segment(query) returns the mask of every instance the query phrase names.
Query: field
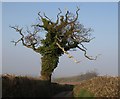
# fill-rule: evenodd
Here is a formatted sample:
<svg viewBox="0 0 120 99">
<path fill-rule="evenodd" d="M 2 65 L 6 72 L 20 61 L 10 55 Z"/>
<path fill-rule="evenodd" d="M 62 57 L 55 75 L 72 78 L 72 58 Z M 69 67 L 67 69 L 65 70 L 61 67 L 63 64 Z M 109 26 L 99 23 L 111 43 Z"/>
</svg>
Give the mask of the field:
<svg viewBox="0 0 120 99">
<path fill-rule="evenodd" d="M 38 78 L 29 77 L 25 76 L 21 76 L 10 75 L 8 74 L 0 76 L 2 77 L 2 97 L 39 97 L 115 97 L 117 98 L 120 94 L 120 88 L 119 84 L 120 80 L 120 77 L 101 76 L 97 76 L 97 74 L 93 73 L 86 74 L 72 77 L 67 78 L 63 78 L 55 79 L 50 83 L 46 81 L 43 81 Z"/>
<path fill-rule="evenodd" d="M 54 79 L 53 77 L 53 82 L 59 83 L 62 84 L 70 84 L 74 85 L 78 84 L 82 81 L 91 79 L 91 78 L 99 76 L 98 75 L 98 73 L 94 71 L 89 71 L 91 72 L 86 72 L 86 73 L 75 76 L 70 77 L 58 78 Z"/>
</svg>

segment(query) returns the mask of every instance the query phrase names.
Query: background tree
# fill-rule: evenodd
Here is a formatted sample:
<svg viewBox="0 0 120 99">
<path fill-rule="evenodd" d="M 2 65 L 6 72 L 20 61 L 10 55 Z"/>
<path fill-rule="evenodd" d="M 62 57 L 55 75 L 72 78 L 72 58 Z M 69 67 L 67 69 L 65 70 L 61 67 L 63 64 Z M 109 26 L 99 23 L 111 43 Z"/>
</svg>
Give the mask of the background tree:
<svg viewBox="0 0 120 99">
<path fill-rule="evenodd" d="M 84 27 L 78 20 L 78 13 L 80 9 L 78 7 L 75 13 L 77 14 L 74 14 L 69 11 L 66 11 L 65 15 L 62 15 L 61 16 L 62 12 L 59 8 L 59 13 L 57 14 L 57 18 L 55 22 L 53 22 L 50 18 L 45 15 L 45 12 L 42 16 L 40 12 L 38 14 L 39 18 L 39 22 L 38 23 L 31 26 L 31 27 L 33 30 L 34 31 L 30 31 L 28 28 L 25 33 L 23 30 L 23 28 L 19 28 L 18 26 L 9 26 L 17 31 L 21 36 L 21 38 L 20 39 L 16 41 L 11 41 L 16 45 L 21 41 L 23 45 L 24 46 L 32 49 L 36 52 L 42 55 L 41 60 L 42 64 L 41 77 L 44 81 L 45 80 L 51 81 L 51 77 L 52 73 L 57 66 L 59 61 L 59 57 L 63 54 L 67 54 L 69 58 L 72 58 L 76 63 L 80 63 L 78 61 L 74 59 L 75 58 L 68 53 L 69 49 L 73 49 L 77 48 L 84 52 L 84 56 L 90 60 L 95 60 L 97 57 L 94 59 L 91 57 L 87 56 L 87 54 L 86 50 L 87 50 L 83 44 L 84 43 L 88 43 L 92 40 L 90 36 L 91 34 L 90 35 L 91 28 L 84 28 Z M 38 34 L 38 33 L 42 33 L 41 32 L 45 33 L 45 38 L 40 37 Z"/>
</svg>

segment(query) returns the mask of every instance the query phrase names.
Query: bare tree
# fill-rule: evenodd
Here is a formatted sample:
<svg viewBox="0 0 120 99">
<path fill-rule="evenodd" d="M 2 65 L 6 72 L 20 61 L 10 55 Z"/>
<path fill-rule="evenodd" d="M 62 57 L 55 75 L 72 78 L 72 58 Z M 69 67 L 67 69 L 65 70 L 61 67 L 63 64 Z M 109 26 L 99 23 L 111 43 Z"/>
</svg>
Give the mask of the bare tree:
<svg viewBox="0 0 120 99">
<path fill-rule="evenodd" d="M 24 34 L 23 29 L 24 28 L 20 28 L 17 26 L 9 26 L 17 31 L 21 36 L 21 38 L 20 39 L 16 41 L 11 41 L 16 45 L 21 41 L 23 45 L 24 46 L 32 49 L 36 52 L 42 55 L 41 61 L 42 61 L 41 79 L 46 80 L 51 81 L 51 77 L 52 73 L 57 66 L 59 61 L 59 57 L 63 54 L 67 54 L 69 58 L 73 59 L 76 63 L 80 63 L 78 61 L 74 59 L 75 58 L 68 53 L 69 49 L 73 49 L 77 48 L 82 51 L 84 52 L 84 56 L 90 60 L 95 60 L 97 57 L 93 59 L 92 57 L 87 56 L 87 50 L 83 44 L 84 43 L 88 43 L 94 38 L 91 38 L 91 33 L 90 33 L 92 29 L 90 28 L 85 28 L 78 20 L 78 13 L 80 9 L 78 7 L 75 13 L 76 14 L 71 13 L 70 11 L 66 11 L 65 15 L 62 15 L 62 12 L 60 8 L 59 11 L 59 12 L 56 17 L 57 17 L 56 21 L 54 23 L 47 15 L 46 17 L 45 12 L 42 16 L 40 12 L 38 13 L 39 19 L 39 20 L 38 24 L 35 24 L 30 27 L 33 28 L 33 31 L 26 30 L 27 35 Z M 46 32 L 45 38 L 41 39 L 41 37 L 37 34 L 42 32 L 44 33 Z"/>
</svg>

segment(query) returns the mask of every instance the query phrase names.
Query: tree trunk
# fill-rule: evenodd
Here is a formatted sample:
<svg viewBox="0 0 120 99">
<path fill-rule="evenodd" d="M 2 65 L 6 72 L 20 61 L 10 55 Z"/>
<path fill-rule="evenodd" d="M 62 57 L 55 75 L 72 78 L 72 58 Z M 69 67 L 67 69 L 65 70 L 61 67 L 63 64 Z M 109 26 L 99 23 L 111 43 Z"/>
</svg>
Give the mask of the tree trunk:
<svg viewBox="0 0 120 99">
<path fill-rule="evenodd" d="M 50 81 L 51 83 L 51 79 L 52 73 L 57 66 L 58 65 L 59 57 L 53 54 L 46 54 L 48 55 L 44 55 L 41 59 L 42 63 L 41 72 L 41 79 L 43 80 Z"/>
</svg>

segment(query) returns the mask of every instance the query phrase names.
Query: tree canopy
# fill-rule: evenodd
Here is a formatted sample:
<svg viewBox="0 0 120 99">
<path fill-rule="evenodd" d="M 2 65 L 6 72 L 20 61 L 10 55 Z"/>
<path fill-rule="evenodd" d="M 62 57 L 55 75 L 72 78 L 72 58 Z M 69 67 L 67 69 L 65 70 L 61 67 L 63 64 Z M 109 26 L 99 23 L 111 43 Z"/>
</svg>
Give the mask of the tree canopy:
<svg viewBox="0 0 120 99">
<path fill-rule="evenodd" d="M 75 13 L 77 14 L 75 15 L 69 11 L 66 11 L 65 15 L 61 15 L 62 13 L 61 9 L 59 7 L 59 12 L 57 15 L 57 17 L 56 22 L 54 22 L 44 13 L 42 17 L 41 12 L 38 13 L 40 23 L 39 21 L 38 24 L 31 25 L 31 26 L 33 29 L 32 33 L 30 30 L 26 30 L 27 34 L 28 35 L 24 35 L 23 30 L 23 28 L 19 28 L 18 26 L 9 26 L 12 28 L 16 30 L 17 33 L 18 31 L 21 36 L 21 38 L 17 41 L 11 41 L 16 44 L 21 41 L 23 45 L 34 50 L 34 51 L 39 53 L 43 55 L 46 54 L 51 53 L 51 52 L 60 56 L 65 53 L 66 54 L 67 54 L 69 58 L 73 58 L 73 56 L 72 56 L 67 52 L 68 50 L 77 48 L 84 52 L 84 56 L 90 60 L 94 60 L 98 57 L 94 58 L 87 56 L 87 50 L 85 46 L 82 44 L 87 43 L 88 43 L 94 38 L 91 38 L 91 33 L 89 33 L 93 30 L 90 28 L 86 28 L 79 22 L 78 17 L 79 14 L 78 13 L 80 9 L 78 7 Z M 41 32 L 46 33 L 46 35 L 44 39 L 37 34 Z M 42 20 L 42 24 L 41 22 Z"/>
</svg>

